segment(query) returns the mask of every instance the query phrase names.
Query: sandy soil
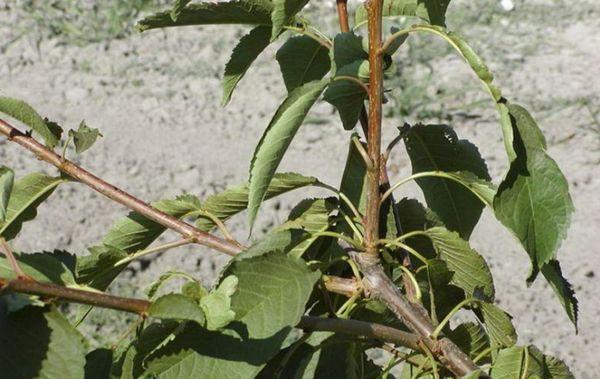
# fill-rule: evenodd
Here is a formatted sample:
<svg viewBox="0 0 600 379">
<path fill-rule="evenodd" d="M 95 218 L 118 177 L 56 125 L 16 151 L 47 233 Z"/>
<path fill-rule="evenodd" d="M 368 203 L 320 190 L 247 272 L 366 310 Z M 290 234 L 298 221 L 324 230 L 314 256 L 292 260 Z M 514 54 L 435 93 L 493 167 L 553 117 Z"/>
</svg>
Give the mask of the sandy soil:
<svg viewBox="0 0 600 379">
<path fill-rule="evenodd" d="M 105 138 L 80 158 L 70 151 L 71 157 L 103 178 L 148 201 L 173 196 L 185 191 L 202 196 L 248 179 L 248 163 L 255 145 L 285 91 L 274 57 L 276 46 L 261 56 L 239 87 L 229 108 L 220 108 L 220 80 L 224 64 L 242 29 L 218 27 L 158 31 L 83 47 L 63 45 L 58 38 L 44 40 L 38 45 L 27 35 L 8 47 L 0 57 L 0 93 L 28 100 L 41 113 L 67 127 L 76 127 L 81 118 L 101 130 Z M 549 287 L 540 280 L 528 289 L 524 284 L 529 261 L 517 242 L 504 230 L 487 210 L 471 242 L 489 261 L 494 275 L 500 304 L 512 314 L 522 343 L 535 342 L 539 347 L 568 361 L 578 378 L 592 378 L 600 374 L 598 317 L 600 313 L 597 279 L 600 274 L 600 252 L 595 238 L 600 226 L 600 170 L 600 126 L 590 114 L 600 106 L 600 22 L 596 11 L 567 20 L 549 11 L 543 30 L 518 20 L 523 16 L 517 9 L 503 16 L 507 34 L 486 32 L 476 25 L 464 28 L 465 34 L 480 38 L 474 43 L 495 71 L 507 97 L 532 108 L 549 140 L 549 149 L 569 180 L 576 211 L 568 237 L 559 253 L 566 275 L 573 283 L 580 301 L 580 324 L 577 336 Z M 40 207 L 37 221 L 26 224 L 14 247 L 27 252 L 61 248 L 84 255 L 86 247 L 97 243 L 110 225 L 127 211 L 79 184 L 63 186 L 53 198 Z M 348 138 L 334 116 L 330 122 L 319 122 L 332 115 L 332 108 L 324 102 L 311 111 L 311 120 L 298 133 L 280 169 L 312 174 L 330 183 L 339 183 Z M 112 290 L 124 294 L 142 295 L 141 290 L 168 268 L 192 271 L 209 285 L 228 258 L 203 248 L 180 248 L 132 266 Z M 478 110 L 467 115 L 456 113 L 452 119 L 459 135 L 476 143 L 487 161 L 493 178 L 498 182 L 507 166 L 497 116 L 492 110 Z M 14 168 L 19 175 L 39 169 L 52 171 L 5 140 L 0 140 L 0 163 Z M 453 81 L 476 88 L 477 82 L 454 55 L 432 62 L 442 83 Z M 259 221 L 261 230 L 279 222 L 305 191 L 265 203 Z M 14 36 L 10 25 L 21 17 L 14 12 L 0 11 L 0 41 Z M 391 172 L 396 179 L 409 173 L 409 165 L 400 148 L 393 157 Z M 244 216 L 233 219 L 231 228 L 242 240 L 247 234 Z M 385 119 L 388 139 L 403 120 Z M 446 101 L 458 105 L 466 99 L 459 96 Z M 465 97 L 482 98 L 482 91 Z M 522 38 L 511 29 L 518 25 Z M 113 315 L 104 313 L 106 325 Z M 420 197 L 414 186 L 408 192 Z"/>
</svg>

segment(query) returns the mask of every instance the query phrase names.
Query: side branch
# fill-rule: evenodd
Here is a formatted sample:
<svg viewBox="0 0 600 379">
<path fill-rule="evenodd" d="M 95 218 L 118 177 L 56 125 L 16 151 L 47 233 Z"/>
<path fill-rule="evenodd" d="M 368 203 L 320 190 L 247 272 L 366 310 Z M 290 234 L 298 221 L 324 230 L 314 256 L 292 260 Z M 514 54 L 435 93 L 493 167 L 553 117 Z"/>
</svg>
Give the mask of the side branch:
<svg viewBox="0 0 600 379">
<path fill-rule="evenodd" d="M 6 136 L 10 140 L 22 146 L 35 154 L 38 158 L 51 164 L 74 179 L 86 185 L 114 201 L 121 204 L 151 220 L 177 232 L 187 238 L 193 238 L 196 243 L 209 247 L 229 255 L 234 256 L 243 250 L 234 243 L 202 231 L 189 224 L 163 212 L 142 201 L 126 192 L 108 183 L 74 163 L 61 157 L 53 151 L 41 144 L 32 137 L 21 132 L 4 121 L 0 119 L 0 133 Z"/>
<path fill-rule="evenodd" d="M 127 298 L 110 295 L 103 293 L 68 288 L 49 283 L 42 283 L 28 279 L 16 279 L 12 280 L 0 279 L 0 290 L 37 295 L 47 298 L 56 298 L 70 302 L 91 305 L 137 314 L 143 317 L 147 316 L 151 302 L 141 299 Z M 416 335 L 383 325 L 355 320 L 335 319 L 304 316 L 297 326 L 306 331 L 326 331 L 347 334 L 394 344 L 404 346 L 414 350 L 420 350 L 419 339 Z"/>
<path fill-rule="evenodd" d="M 407 327 L 418 335 L 421 341 L 436 358 L 456 375 L 463 376 L 478 369 L 477 365 L 453 342 L 446 337 L 438 338 L 431 337 L 435 329 L 430 318 L 422 308 L 418 308 L 405 297 L 385 273 L 377 257 L 362 253 L 350 253 L 364 275 L 363 283 L 370 297 L 381 301 L 398 317 L 404 322 Z"/>
</svg>

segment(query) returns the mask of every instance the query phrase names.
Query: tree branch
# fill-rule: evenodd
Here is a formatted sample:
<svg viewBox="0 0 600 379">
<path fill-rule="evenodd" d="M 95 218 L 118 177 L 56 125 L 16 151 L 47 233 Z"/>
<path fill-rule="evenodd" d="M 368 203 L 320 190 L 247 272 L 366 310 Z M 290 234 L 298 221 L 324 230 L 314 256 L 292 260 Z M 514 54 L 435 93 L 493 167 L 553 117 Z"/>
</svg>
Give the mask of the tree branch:
<svg viewBox="0 0 600 379">
<path fill-rule="evenodd" d="M 368 254 L 352 252 L 350 254 L 357 263 L 363 274 L 363 285 L 370 298 L 382 301 L 395 315 L 401 319 L 408 328 L 417 334 L 422 342 L 442 364 L 458 376 L 463 376 L 478 369 L 475 363 L 455 344 L 450 339 L 443 337 L 438 339 L 430 337 L 435 329 L 431 320 L 422 307 L 418 307 L 406 298 L 384 272 L 378 257 Z"/>
<path fill-rule="evenodd" d="M 51 164 L 74 179 L 86 185 L 114 201 L 121 204 L 145 217 L 181 234 L 184 238 L 193 238 L 195 242 L 233 256 L 243 250 L 234 243 L 202 231 L 189 224 L 159 210 L 118 188 L 108 183 L 70 161 L 62 158 L 54 152 L 38 142 L 30 136 L 22 133 L 3 120 L 0 120 L 0 133 L 6 136 L 10 140 L 22 146 L 35 154 L 38 158 Z"/>
<path fill-rule="evenodd" d="M 0 134 L 4 135 L 11 141 L 16 143 L 32 152 L 40 159 L 49 163 L 74 179 L 100 193 L 114 201 L 169 229 L 176 231 L 185 238 L 191 239 L 193 243 L 203 245 L 232 256 L 242 252 L 243 248 L 234 242 L 214 236 L 159 210 L 105 181 L 70 161 L 59 156 L 53 151 L 40 143 L 32 137 L 19 131 L 4 120 L 0 119 Z M 351 286 L 346 278 L 330 277 L 325 284 L 328 291 L 349 296 L 358 291 L 356 283 Z"/>
<path fill-rule="evenodd" d="M 378 255 L 377 242 L 379 235 L 380 196 L 381 198 L 380 186 L 381 144 L 382 105 L 383 87 L 383 56 L 380 51 L 382 39 L 382 12 L 383 0 L 367 0 L 366 5 L 368 18 L 369 60 L 370 71 L 369 80 L 369 113 L 367 143 L 367 148 L 373 167 L 367 170 L 367 195 L 365 229 L 365 241 L 367 254 Z"/>
<path fill-rule="evenodd" d="M 49 283 L 43 283 L 27 279 L 16 279 L 12 280 L 0 279 L 0 288 L 4 291 L 10 291 L 41 296 L 47 298 L 55 298 L 70 302 L 91 305 L 137 314 L 143 317 L 148 316 L 148 312 L 151 302 L 141 299 L 127 298 L 101 293 L 69 288 Z M 351 320 L 303 316 L 297 327 L 307 331 L 326 331 L 347 334 L 372 339 L 403 346 L 419 351 L 419 339 L 416 335 L 380 324 Z"/>
</svg>

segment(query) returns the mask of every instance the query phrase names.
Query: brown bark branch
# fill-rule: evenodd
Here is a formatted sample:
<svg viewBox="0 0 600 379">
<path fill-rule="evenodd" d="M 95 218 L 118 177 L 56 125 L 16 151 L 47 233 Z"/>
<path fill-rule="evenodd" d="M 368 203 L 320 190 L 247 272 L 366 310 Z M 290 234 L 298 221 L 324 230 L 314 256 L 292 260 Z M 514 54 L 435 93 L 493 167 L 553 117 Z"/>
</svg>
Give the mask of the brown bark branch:
<svg viewBox="0 0 600 379">
<path fill-rule="evenodd" d="M 49 163 L 74 179 L 102 194 L 108 198 L 158 223 L 167 228 L 177 232 L 186 238 L 192 238 L 194 243 L 209 247 L 221 252 L 232 256 L 242 252 L 243 248 L 232 241 L 226 240 L 200 230 L 189 224 L 165 213 L 140 200 L 98 177 L 70 161 L 59 156 L 52 150 L 41 144 L 32 137 L 19 131 L 8 123 L 0 119 L 0 133 L 6 136 L 9 140 L 18 144 L 35 154 L 40 159 Z M 328 291 L 350 296 L 358 290 L 354 280 L 354 285 L 349 284 L 349 279 L 330 277 L 325 284 Z"/>
<path fill-rule="evenodd" d="M 4 121 L 0 119 L 0 133 L 6 136 L 10 140 L 22 146 L 32 152 L 40 159 L 53 165 L 72 178 L 86 185 L 114 201 L 136 212 L 149 219 L 177 232 L 187 238 L 193 238 L 196 243 L 212 248 L 232 256 L 237 254 L 243 250 L 234 243 L 202 231 L 189 224 L 159 210 L 118 188 L 108 183 L 77 165 L 67 159 L 63 159 L 53 151 L 38 142 L 32 137 L 21 132 Z"/>
<path fill-rule="evenodd" d="M 49 283 L 43 283 L 26 279 L 16 279 L 12 280 L 0 279 L 0 286 L 2 290 L 41 296 L 45 298 L 54 298 L 75 303 L 91 305 L 137 314 L 144 317 L 148 316 L 148 312 L 151 302 L 141 299 L 127 298 L 101 293 L 69 288 Z M 383 325 L 364 321 L 303 316 L 297 327 L 307 331 L 326 331 L 347 334 L 399 345 L 415 350 L 419 350 L 419 339 L 416 335 Z"/>
<path fill-rule="evenodd" d="M 423 312 L 405 297 L 384 272 L 377 256 L 353 252 L 352 257 L 357 263 L 363 274 L 363 283 L 365 290 L 371 298 L 383 301 L 391 311 L 404 322 L 407 327 L 419 336 L 421 341 L 444 366 L 458 376 L 463 376 L 478 369 L 477 365 L 455 344 L 449 339 L 444 337 L 435 339 L 430 337 L 435 328 L 428 315 Z"/>
<path fill-rule="evenodd" d="M 380 199 L 381 197 L 380 186 L 381 144 L 382 105 L 383 85 L 383 56 L 380 52 L 382 40 L 382 12 L 383 0 L 367 0 L 366 5 L 368 20 L 369 55 L 370 74 L 369 79 L 369 112 L 367 142 L 367 149 L 374 166 L 367 171 L 367 197 L 365 221 L 365 234 L 366 254 L 378 255 L 377 242 L 379 238 Z"/>
<path fill-rule="evenodd" d="M 341 32 L 347 32 L 350 30 L 349 25 L 348 15 L 347 4 L 347 0 L 336 0 L 336 4 L 338 13 L 338 18 Z"/>
</svg>

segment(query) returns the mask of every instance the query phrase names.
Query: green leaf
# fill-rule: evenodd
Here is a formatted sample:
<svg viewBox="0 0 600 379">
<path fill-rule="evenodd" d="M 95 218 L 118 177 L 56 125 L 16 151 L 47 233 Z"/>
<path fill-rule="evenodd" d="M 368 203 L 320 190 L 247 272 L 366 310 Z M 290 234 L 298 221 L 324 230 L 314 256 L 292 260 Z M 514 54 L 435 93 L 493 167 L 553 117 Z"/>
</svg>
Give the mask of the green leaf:
<svg viewBox="0 0 600 379">
<path fill-rule="evenodd" d="M 171 342 L 183 329 L 188 322 L 165 321 L 158 323 L 152 323 L 138 334 L 137 338 L 129 345 L 127 349 L 116 363 L 121 372 L 116 373 L 121 374 L 120 379 L 129 379 L 140 378 L 145 370 L 143 366 L 145 359 L 155 351 Z M 199 327 L 197 323 L 191 322 L 192 326 Z"/>
<path fill-rule="evenodd" d="M 528 253 L 532 262 L 534 273 L 554 258 L 559 247 L 567 232 L 573 210 L 573 206 L 566 180 L 556 163 L 545 152 L 545 141 L 536 123 L 525 109 L 517 105 L 508 104 L 513 130 L 513 148 L 517 155 L 500 187 L 494 201 L 494 210 L 497 218 L 516 235 Z"/>
<path fill-rule="evenodd" d="M 236 316 L 235 312 L 231 308 L 231 297 L 236 292 L 238 285 L 238 278 L 232 275 L 225 278 L 223 280 L 216 289 L 215 289 L 209 294 L 201 298 L 200 305 L 206 317 L 206 327 L 210 330 L 217 330 L 224 327 L 234 320 Z"/>
<path fill-rule="evenodd" d="M 358 121 L 362 112 L 365 100 L 367 95 L 363 87 L 353 81 L 342 79 L 337 79 L 332 81 L 324 94 L 324 100 L 331 104 L 338 110 L 343 126 L 345 130 L 352 130 Z"/>
<path fill-rule="evenodd" d="M 571 284 L 563 277 L 559 262 L 556 260 L 551 260 L 549 263 L 542 266 L 541 271 L 544 276 L 559 299 L 569 318 L 575 326 L 577 332 L 578 312 L 578 302 Z"/>
<path fill-rule="evenodd" d="M 7 379 L 28 378 L 44 378 L 51 379 L 84 378 L 85 354 L 82 336 L 69 323 L 66 318 L 54 309 L 49 310 L 39 307 L 27 307 L 16 312 L 5 315 L 0 314 L 0 367 L 2 367 L 2 376 Z"/>
<path fill-rule="evenodd" d="M 483 321 L 486 327 L 493 348 L 504 347 L 508 347 L 512 346 L 516 343 L 517 337 L 516 333 L 511 321 L 511 317 L 501 309 L 493 304 L 484 302 L 481 302 L 480 305 Z"/>
<path fill-rule="evenodd" d="M 222 105 L 228 104 L 235 89 L 238 83 L 242 78 L 255 60 L 270 43 L 271 29 L 269 26 L 258 26 L 250 31 L 248 34 L 241 38 L 234 49 L 230 58 L 225 67 L 224 77 L 222 82 L 223 92 Z"/>
<path fill-rule="evenodd" d="M 56 187 L 60 184 L 69 180 L 59 177 L 53 177 L 40 173 L 31 173 L 14 182 L 14 183 L 8 203 L 4 222 L 0 224 L 0 235 L 8 240 L 13 238 L 21 231 L 22 224 L 33 219 L 37 216 L 37 207 L 52 194 Z"/>
<path fill-rule="evenodd" d="M 178 18 L 187 4 L 191 2 L 191 0 L 175 0 L 175 1 L 171 9 L 170 14 L 171 19 L 175 22 Z"/>
<path fill-rule="evenodd" d="M 77 272 L 77 279 L 79 283 L 84 283 L 88 286 L 102 290 L 106 289 L 118 274 L 123 270 L 124 266 L 114 267 L 116 263 L 128 256 L 126 252 L 111 246 L 102 245 L 102 246 L 89 247 L 90 255 L 80 257 L 77 261 L 76 274 Z"/>
<path fill-rule="evenodd" d="M 451 283 L 454 273 L 448 269 L 448 264 L 444 261 L 440 259 L 428 259 L 426 266 L 426 271 L 422 270 L 417 276 L 417 280 L 422 283 L 426 281 L 427 285 L 427 291 L 422 291 L 425 304 L 429 303 L 430 312 L 432 320 L 437 323 L 449 314 L 455 307 L 458 304 L 465 299 L 465 290 Z M 425 280 L 422 279 L 426 275 Z"/>
<path fill-rule="evenodd" d="M 229 188 L 219 193 L 210 196 L 201 202 L 199 209 L 210 213 L 223 221 L 244 210 L 248 207 L 249 185 L 245 184 Z M 304 176 L 296 173 L 277 173 L 273 177 L 267 189 L 264 199 L 269 199 L 299 188 L 311 185 L 316 185 L 319 183 L 317 179 L 313 177 Z M 195 225 L 202 230 L 209 231 L 216 226 L 213 221 L 205 217 L 199 217 Z"/>
<path fill-rule="evenodd" d="M 319 236 L 313 236 L 313 234 L 327 230 L 330 226 L 330 215 L 337 207 L 337 199 L 332 198 L 322 199 L 305 199 L 293 208 L 287 221 L 277 228 L 279 230 L 293 229 L 300 230 L 307 233 L 307 238 L 299 243 L 288 252 L 291 256 L 298 258 L 302 257 L 305 252 L 313 245 Z"/>
<path fill-rule="evenodd" d="M 133 253 L 139 250 L 145 249 L 165 231 L 165 227 L 135 212 L 131 212 L 128 216 L 116 222 L 103 239 L 102 244 L 111 246 L 129 253 Z M 177 218 L 183 218 L 200 207 L 200 203 L 198 199 L 191 195 L 182 195 L 173 200 L 163 200 L 151 203 L 151 205 L 159 210 Z"/>
<path fill-rule="evenodd" d="M 76 285 L 73 272 L 58 258 L 57 253 L 43 252 L 45 253 L 21 254 L 15 254 L 15 257 L 24 273 L 36 281 L 46 283 L 52 283 L 64 286 Z M 0 256 L 0 278 L 7 279 L 15 279 L 16 275 L 8 261 L 4 256 Z"/>
<path fill-rule="evenodd" d="M 3 165 L 0 169 L 0 224 L 4 222 L 6 218 L 8 204 L 14 181 L 14 172 L 9 168 Z"/>
<path fill-rule="evenodd" d="M 536 374 L 541 379 L 574 379 L 574 376 L 564 362 L 552 356 L 544 355 L 536 346 L 530 345 L 527 347 L 529 354 L 529 361 L 528 370 L 529 377 L 534 378 Z"/>
<path fill-rule="evenodd" d="M 451 0 L 383 0 L 383 17 L 410 16 L 416 16 L 433 25 L 445 26 L 445 13 Z M 355 25 L 365 23 L 367 19 L 367 13 L 364 5 L 360 5 L 355 12 Z"/>
<path fill-rule="evenodd" d="M 314 81 L 297 88 L 292 91 L 280 106 L 257 146 L 251 164 L 249 186 L 249 225 L 253 225 L 261 203 L 265 197 L 267 189 L 280 162 L 288 147 L 310 109 L 317 100 L 327 84 L 325 81 Z"/>
<path fill-rule="evenodd" d="M 273 9 L 271 15 L 271 19 L 273 27 L 272 32 L 272 40 L 276 39 L 277 37 L 288 24 L 292 21 L 295 16 L 308 2 L 308 0 L 273 0 Z"/>
<path fill-rule="evenodd" d="M 301 340 L 287 349 L 281 351 L 257 377 L 259 379 L 310 378 L 379 378 L 382 370 L 368 359 L 365 353 L 365 345 L 360 342 L 355 342 L 328 332 L 314 332 L 305 340 Z"/>
<path fill-rule="evenodd" d="M 490 347 L 490 341 L 484 329 L 480 324 L 472 322 L 468 322 L 459 325 L 454 329 L 447 333 L 448 338 L 458 345 L 461 350 L 469 355 L 473 359 Z"/>
<path fill-rule="evenodd" d="M 102 136 L 98 129 L 88 127 L 85 121 L 81 121 L 77 131 L 69 130 L 69 137 L 73 138 L 76 150 L 78 154 L 83 152 L 88 149 L 96 142 L 97 138 Z"/>
<path fill-rule="evenodd" d="M 152 303 L 148 310 L 148 315 L 155 318 L 171 320 L 188 320 L 197 322 L 200 325 L 204 326 L 206 321 L 204 312 L 200 306 L 195 301 L 184 295 L 180 294 L 168 294 L 160 297 Z"/>
<path fill-rule="evenodd" d="M 113 350 L 105 348 L 99 348 L 90 352 L 86 355 L 85 370 L 85 379 L 106 379 L 111 378 L 112 367 L 113 363 Z"/>
<path fill-rule="evenodd" d="M 57 130 L 48 126 L 45 120 L 28 104 L 20 100 L 12 98 L 0 96 L 0 112 L 5 114 L 21 122 L 29 127 L 43 138 L 47 146 L 51 148 L 55 147 L 59 140 L 61 131 L 60 128 Z"/>
<path fill-rule="evenodd" d="M 494 288 L 492 275 L 483 257 L 470 247 L 469 243 L 461 238 L 457 233 L 449 231 L 442 227 L 436 227 L 426 230 L 426 234 L 429 236 L 440 259 L 446 262 L 448 269 L 454 273 L 451 283 L 461 288 L 465 291 L 467 297 L 474 297 L 481 290 L 486 300 L 493 300 L 494 296 Z"/>
<path fill-rule="evenodd" d="M 336 35 L 333 42 L 333 56 L 335 65 L 338 70 L 346 66 L 351 65 L 356 62 L 361 62 L 369 58 L 368 53 L 363 46 L 363 38 L 351 32 L 343 32 Z"/>
<path fill-rule="evenodd" d="M 306 303 L 321 273 L 310 271 L 304 262 L 282 254 L 268 254 L 235 261 L 224 272 L 223 276 L 235 275 L 239 281 L 238 290 L 232 297 L 232 309 L 236 315 L 236 320 L 219 332 L 209 331 L 190 324 L 172 342 L 149 357 L 146 361 L 149 375 L 164 378 L 186 378 L 191 377 L 214 378 L 254 378 L 261 369 L 280 349 L 285 339 L 304 313 Z"/>
<path fill-rule="evenodd" d="M 500 350 L 494 360 L 490 373 L 492 379 L 517 379 L 521 378 L 521 373 L 523 369 L 524 359 L 524 347 L 515 346 Z"/>
<path fill-rule="evenodd" d="M 366 175 L 367 173 L 367 168 L 364 160 L 355 145 L 350 138 L 349 144 L 349 148 L 345 166 L 340 185 L 340 190 L 360 212 L 364 214 L 366 207 L 367 181 Z M 342 205 L 346 212 L 351 212 L 343 202 Z M 361 142 L 364 148 L 366 149 L 366 144 Z"/>
<path fill-rule="evenodd" d="M 157 13 L 147 17 L 139 21 L 136 26 L 139 31 L 143 31 L 151 29 L 169 27 L 193 25 L 226 24 L 270 25 L 271 23 L 270 10 L 254 2 L 246 1 L 230 1 L 228 2 L 207 2 L 196 4 L 191 4 L 182 9 L 175 22 L 171 17 L 170 11 Z"/>
<path fill-rule="evenodd" d="M 151 285 L 144 291 L 149 299 L 153 299 L 159 290 L 161 288 L 172 279 L 178 278 L 182 278 L 190 282 L 198 283 L 193 277 L 188 274 L 184 272 L 174 271 L 167 271 L 160 276 L 157 280 L 151 283 Z"/>
<path fill-rule="evenodd" d="M 288 39 L 278 51 L 276 57 L 280 67 L 286 87 L 289 92 L 311 81 L 321 79 L 330 71 L 330 65 L 329 50 L 321 44 L 308 36 L 296 36 Z"/>
<path fill-rule="evenodd" d="M 466 140 L 460 140 L 451 127 L 443 125 L 418 125 L 413 127 L 405 134 L 404 141 L 411 161 L 414 174 L 429 171 L 435 171 L 454 172 L 467 171 L 486 181 L 490 180 L 486 165 L 475 146 Z M 429 208 L 438 215 L 448 229 L 458 232 L 462 238 L 468 239 L 473 229 L 477 223 L 484 207 L 480 199 L 467 188 L 460 184 L 446 179 L 434 177 L 416 179 L 423 192 Z"/>
</svg>

